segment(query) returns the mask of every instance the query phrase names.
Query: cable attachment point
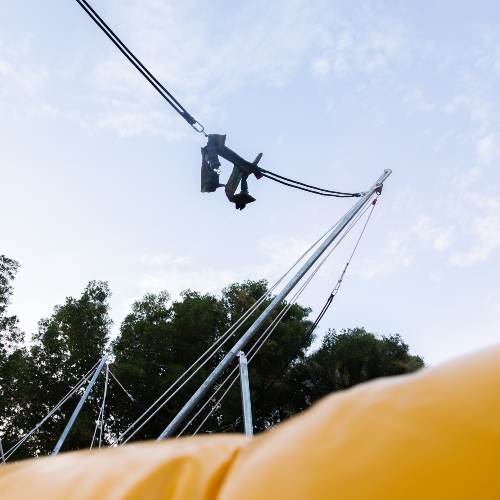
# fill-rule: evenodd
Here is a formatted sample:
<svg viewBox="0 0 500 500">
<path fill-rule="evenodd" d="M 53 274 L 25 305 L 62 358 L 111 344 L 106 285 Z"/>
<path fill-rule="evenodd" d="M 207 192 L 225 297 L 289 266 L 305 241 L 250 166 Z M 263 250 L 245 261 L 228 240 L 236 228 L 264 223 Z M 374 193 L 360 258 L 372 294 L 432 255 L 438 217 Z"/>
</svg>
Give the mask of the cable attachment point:
<svg viewBox="0 0 500 500">
<path fill-rule="evenodd" d="M 195 120 L 191 123 L 186 117 L 186 119 L 188 122 L 196 132 L 201 133 L 206 137 L 208 137 L 208 135 L 205 131 L 203 125 L 201 125 L 198 121 L 191 117 L 189 117 L 193 120 Z M 199 125 L 200 129 L 197 128 L 196 125 Z"/>
<path fill-rule="evenodd" d="M 202 159 L 201 180 L 201 192 L 215 192 L 217 188 L 225 186 L 219 183 L 219 177 L 221 164 L 218 156 L 217 147 L 214 137 L 211 135 L 206 137 L 208 137 L 207 146 L 201 148 Z"/>
</svg>

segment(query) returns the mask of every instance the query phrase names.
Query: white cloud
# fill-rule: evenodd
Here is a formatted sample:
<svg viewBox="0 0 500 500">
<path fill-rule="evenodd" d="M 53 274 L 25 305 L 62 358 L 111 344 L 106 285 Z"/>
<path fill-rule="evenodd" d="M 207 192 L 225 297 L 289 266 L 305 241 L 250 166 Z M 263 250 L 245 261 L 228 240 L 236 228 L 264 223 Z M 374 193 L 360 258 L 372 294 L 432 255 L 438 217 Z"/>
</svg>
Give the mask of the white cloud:
<svg viewBox="0 0 500 500">
<path fill-rule="evenodd" d="M 496 136 L 494 133 L 491 133 L 485 137 L 484 137 L 477 142 L 477 148 L 478 160 L 485 165 L 487 165 L 500 156 L 500 148 L 497 143 Z"/>
<path fill-rule="evenodd" d="M 174 267 L 156 269 L 154 273 L 150 272 L 143 274 L 138 283 L 141 288 L 146 292 L 158 292 L 162 290 L 167 290 L 175 298 L 184 290 L 188 288 L 203 293 L 215 293 L 228 284 L 245 279 L 244 273 L 236 273 L 232 270 L 216 269 L 212 267 L 199 269 L 193 269 L 193 267 L 182 269 Z"/>
<path fill-rule="evenodd" d="M 172 265 L 185 264 L 187 265 L 192 263 L 192 259 L 191 255 L 180 257 L 174 257 L 169 254 L 140 254 L 140 261 L 147 264 L 154 266 L 163 265 Z"/>
<path fill-rule="evenodd" d="M 474 183 L 478 181 L 482 176 L 483 171 L 479 166 L 475 166 L 468 171 L 465 174 L 455 177 L 452 181 L 453 186 L 459 189 L 463 189 Z"/>
<path fill-rule="evenodd" d="M 320 58 L 313 62 L 313 76 L 318 77 L 316 78 L 321 78 L 329 75 L 331 69 L 330 64 L 326 58 Z"/>
<path fill-rule="evenodd" d="M 454 226 L 448 227 L 437 227 L 432 225 L 431 218 L 428 216 L 420 216 L 415 224 L 411 227 L 411 231 L 417 234 L 424 243 L 431 243 L 434 248 L 439 251 L 442 251 L 448 248 L 453 242 L 453 238 Z"/>
<path fill-rule="evenodd" d="M 449 259 L 452 266 L 463 267 L 469 266 L 479 262 L 485 261 L 493 251 L 500 247 L 500 198 L 476 193 L 473 193 L 466 198 L 471 205 L 469 209 L 472 213 L 469 217 L 469 221 L 465 228 L 468 234 L 468 238 L 472 244 L 470 251 L 454 252 Z"/>
<path fill-rule="evenodd" d="M 414 255 L 411 249 L 409 234 L 405 232 L 395 233 L 393 232 L 389 234 L 389 241 L 383 251 L 361 263 L 358 263 L 354 272 L 356 275 L 360 276 L 364 279 L 370 279 L 378 277 L 387 276 L 397 271 L 412 265 L 414 259 Z"/>
<path fill-rule="evenodd" d="M 0 81 L 2 81 L 2 94 L 8 94 L 21 92 L 25 94 L 32 95 L 44 85 L 49 79 L 49 73 L 46 67 L 32 60 L 32 56 L 31 37 L 25 36 L 13 43 L 0 43 Z"/>
<path fill-rule="evenodd" d="M 353 7 L 350 12 L 335 12 L 331 8 L 329 15 L 325 13 L 323 20 L 318 31 L 320 35 L 320 48 L 317 55 L 312 64 L 312 72 L 315 77 L 322 78 L 330 74 L 337 76 L 342 76 L 358 72 L 377 77 L 388 73 L 393 63 L 403 63 L 409 59 L 409 44 L 408 33 L 402 22 L 393 18 L 387 12 L 381 13 L 371 9 L 369 5 L 365 4 L 360 8 Z"/>
<path fill-rule="evenodd" d="M 413 89 L 408 91 L 405 96 L 403 102 L 413 109 L 420 111 L 432 111 L 436 107 L 425 98 L 422 90 L 418 89 Z"/>
</svg>

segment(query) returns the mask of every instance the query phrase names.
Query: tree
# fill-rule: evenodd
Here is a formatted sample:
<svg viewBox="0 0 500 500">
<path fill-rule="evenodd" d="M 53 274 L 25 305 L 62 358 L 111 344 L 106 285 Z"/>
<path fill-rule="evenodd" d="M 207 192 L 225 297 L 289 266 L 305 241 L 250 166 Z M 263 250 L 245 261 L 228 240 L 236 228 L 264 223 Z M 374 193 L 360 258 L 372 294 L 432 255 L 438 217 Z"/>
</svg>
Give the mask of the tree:
<svg viewBox="0 0 500 500">
<path fill-rule="evenodd" d="M 118 337 L 110 343 L 109 290 L 106 282 L 91 281 L 79 299 L 68 297 L 63 305 L 56 306 L 51 317 L 41 320 L 29 351 L 22 344 L 22 336 L 17 327 L 17 318 L 4 315 L 12 292 L 11 283 L 19 264 L 4 258 L 0 283 L 0 319 L 3 330 L 0 357 L 0 401 L 6 416 L 0 431 L 11 445 L 40 421 L 108 350 L 112 361 L 106 409 L 105 439 L 108 443 L 126 429 L 190 367 L 192 377 L 176 387 L 171 399 L 143 427 L 135 426 L 131 440 L 156 439 L 172 419 L 239 338 L 271 302 L 266 280 L 231 284 L 218 296 L 185 290 L 178 301 L 172 301 L 167 291 L 146 295 L 132 305 L 132 312 L 123 320 Z M 255 432 L 262 432 L 305 408 L 330 392 L 344 389 L 373 378 L 407 373 L 423 366 L 423 359 L 412 355 L 400 336 L 379 337 L 360 328 L 340 331 L 328 330 L 317 350 L 308 353 L 314 336 L 304 343 L 296 358 L 252 409 Z M 259 352 L 248 366 L 252 401 L 256 399 L 280 371 L 310 329 L 309 308 L 284 302 L 273 313 L 245 348 L 248 358 Z M 221 428 L 242 430 L 240 385 L 238 380 L 227 394 L 221 406 L 215 405 L 227 385 L 187 428 L 186 433 L 193 433 L 200 425 L 202 431 L 212 432 Z M 73 397 L 25 443 L 13 458 L 17 459 L 51 453 L 80 397 Z M 99 377 L 61 451 L 90 447 L 102 399 L 104 377 Z M 198 361 L 199 357 L 262 298 L 260 304 L 207 360 Z M 285 307 L 286 313 L 268 338 L 266 332 Z M 217 382 L 215 390 L 237 365 L 237 360 Z"/>
<path fill-rule="evenodd" d="M 328 330 L 324 337 L 318 350 L 312 353 L 304 360 L 294 365 L 287 374 L 285 382 L 288 402 L 287 413 L 292 414 L 302 411 L 313 403 L 331 392 L 346 389 L 362 382 L 385 376 L 390 376 L 410 373 L 424 366 L 424 360 L 419 356 L 412 356 L 409 352 L 409 347 L 403 340 L 399 334 L 379 337 L 372 333 L 367 332 L 364 328 L 344 329 L 339 334 L 333 329 Z"/>
<path fill-rule="evenodd" d="M 22 409 L 20 403 L 27 352 L 24 346 L 24 334 L 19 328 L 19 321 L 16 315 L 7 316 L 7 308 L 10 303 L 13 292 L 12 283 L 20 266 L 18 262 L 8 258 L 4 255 L 0 255 L 0 414 L 2 418 L 0 425 L 0 437 L 6 450 L 19 438 L 19 429 L 17 425 L 17 416 Z"/>
<path fill-rule="evenodd" d="M 109 341 L 109 332 L 112 322 L 109 317 L 109 307 L 108 300 L 111 295 L 106 282 L 90 281 L 79 300 L 68 296 L 64 305 L 56 306 L 51 317 L 39 321 L 38 331 L 33 337 L 33 342 L 23 375 L 23 397 L 20 402 L 23 409 L 17 420 L 17 427 L 25 432 L 34 427 L 95 364 L 103 355 Z M 58 412 L 37 431 L 15 455 L 15 458 L 47 454 L 51 452 L 78 402 L 79 397 L 73 396 Z M 89 447 L 99 409 L 102 381 L 92 390 L 61 450 L 77 449 Z M 83 393 L 85 385 L 78 394 Z"/>
<path fill-rule="evenodd" d="M 112 343 L 112 350 L 115 360 L 112 369 L 125 387 L 145 407 L 152 403 L 187 369 L 194 363 L 205 350 L 267 292 L 267 281 L 261 280 L 231 285 L 223 290 L 220 297 L 207 294 L 203 295 L 189 290 L 182 293 L 180 301 L 176 301 L 168 308 L 169 296 L 167 292 L 146 295 L 142 300 L 134 303 L 131 314 L 126 317 L 120 328 L 120 336 Z M 306 319 L 310 309 L 294 304 L 277 327 L 270 340 L 265 342 L 254 362 L 250 364 L 249 378 L 254 395 L 262 390 L 274 374 L 276 367 L 283 362 L 300 341 L 310 324 Z M 133 439 L 156 438 L 232 346 L 235 342 L 233 337 L 203 366 L 198 365 L 199 371 L 159 413 L 135 435 Z M 142 407 L 131 407 L 131 400 L 117 386 L 109 389 L 112 400 L 115 435 L 124 430 L 142 413 Z M 207 429 L 218 428 L 222 422 L 234 420 L 241 414 L 239 385 L 235 385 L 224 401 L 224 405 L 211 416 L 203 426 Z M 255 413 L 256 425 L 263 428 L 276 411 L 269 398 Z M 272 299 L 268 297 L 238 329 L 237 336 L 247 330 Z M 286 304 L 282 304 L 262 328 L 262 333 Z M 200 417 L 188 431 L 193 432 L 200 422 Z M 251 349 L 258 336 L 245 349 Z M 302 354 L 308 348 L 305 344 Z"/>
</svg>

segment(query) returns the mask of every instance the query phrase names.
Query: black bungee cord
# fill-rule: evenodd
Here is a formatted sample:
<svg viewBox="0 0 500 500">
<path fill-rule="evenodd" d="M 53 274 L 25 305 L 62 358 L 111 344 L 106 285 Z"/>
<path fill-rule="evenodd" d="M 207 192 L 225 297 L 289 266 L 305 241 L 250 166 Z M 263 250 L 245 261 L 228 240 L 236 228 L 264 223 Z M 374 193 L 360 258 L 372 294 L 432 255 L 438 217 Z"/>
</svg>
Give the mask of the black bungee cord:
<svg viewBox="0 0 500 500">
<path fill-rule="evenodd" d="M 86 0 L 76 0 L 93 21 L 97 24 L 106 35 L 114 44 L 137 69 L 172 107 L 177 113 L 181 116 L 198 132 L 202 133 L 207 136 L 202 125 L 186 111 L 186 110 L 175 98 L 154 76 L 128 48 L 103 20 L 89 4 Z M 196 125 L 200 125 L 201 129 L 196 128 Z"/>
<path fill-rule="evenodd" d="M 205 137 L 210 138 L 204 128 L 175 98 L 154 76 L 130 50 L 97 13 L 86 0 L 76 0 L 83 9 L 111 41 L 155 89 L 190 126 L 197 132 L 202 133 Z M 312 186 L 286 178 L 258 167 L 252 168 L 247 173 L 249 163 L 238 156 L 238 161 L 235 165 L 245 176 L 249 173 L 255 173 L 258 179 L 262 176 L 284 185 L 323 196 L 337 197 L 341 198 L 360 197 L 364 193 L 346 193 L 328 190 Z M 220 164 L 217 160 L 213 165 L 209 162 L 208 164 L 212 170 L 216 170 Z M 219 183 L 217 178 L 216 187 L 205 192 L 213 192 L 218 187 L 225 187 Z M 224 157 L 224 152 L 217 150 L 218 154 Z M 242 188 L 242 193 L 249 190 Z M 225 150 L 230 151 L 226 146 Z M 242 165 L 242 161 L 246 166 Z"/>
<path fill-rule="evenodd" d="M 361 197 L 363 193 L 347 193 L 328 190 L 319 188 L 296 181 L 290 179 L 261 168 L 257 168 L 262 174 L 265 177 L 274 181 L 285 185 L 291 187 L 316 194 L 324 196 L 330 196 L 343 198 L 348 197 Z M 299 187 L 304 186 L 306 187 Z"/>
</svg>

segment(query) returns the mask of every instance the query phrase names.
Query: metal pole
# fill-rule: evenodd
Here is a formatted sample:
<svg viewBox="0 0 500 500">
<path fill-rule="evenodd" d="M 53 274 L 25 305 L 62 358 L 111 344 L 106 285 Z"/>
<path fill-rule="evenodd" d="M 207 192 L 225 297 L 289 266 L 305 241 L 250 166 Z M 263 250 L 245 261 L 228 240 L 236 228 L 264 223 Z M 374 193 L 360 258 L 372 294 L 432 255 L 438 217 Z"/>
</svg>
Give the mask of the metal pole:
<svg viewBox="0 0 500 500">
<path fill-rule="evenodd" d="M 67 436 L 82 407 L 92 388 L 108 357 L 106 354 L 102 359 L 84 394 L 83 395 L 61 436 L 52 453 L 51 456 L 57 455 Z"/>
<path fill-rule="evenodd" d="M 2 444 L 0 439 L 0 453 L 3 465 L 4 463 L 5 465 L 5 460 Z"/>
<path fill-rule="evenodd" d="M 252 414 L 249 381 L 247 359 L 243 351 L 239 351 L 239 368 L 241 387 L 242 403 L 243 411 L 244 431 L 246 435 L 253 436 L 253 431 Z"/>
<path fill-rule="evenodd" d="M 104 393 L 102 407 L 100 426 L 99 445 L 99 449 L 101 449 L 101 444 L 103 427 L 104 423 L 104 413 L 106 397 L 107 392 L 108 382 L 109 366 L 107 363 L 106 368 L 106 376 Z"/>
<path fill-rule="evenodd" d="M 194 409 L 201 400 L 248 342 L 272 313 L 298 283 L 307 272 L 367 202 L 373 193 L 379 189 L 387 178 L 393 171 L 389 169 L 385 169 L 383 174 L 344 217 L 328 237 L 272 302 L 234 346 L 185 405 L 159 437 L 158 441 L 171 436 L 180 425 Z"/>
</svg>

